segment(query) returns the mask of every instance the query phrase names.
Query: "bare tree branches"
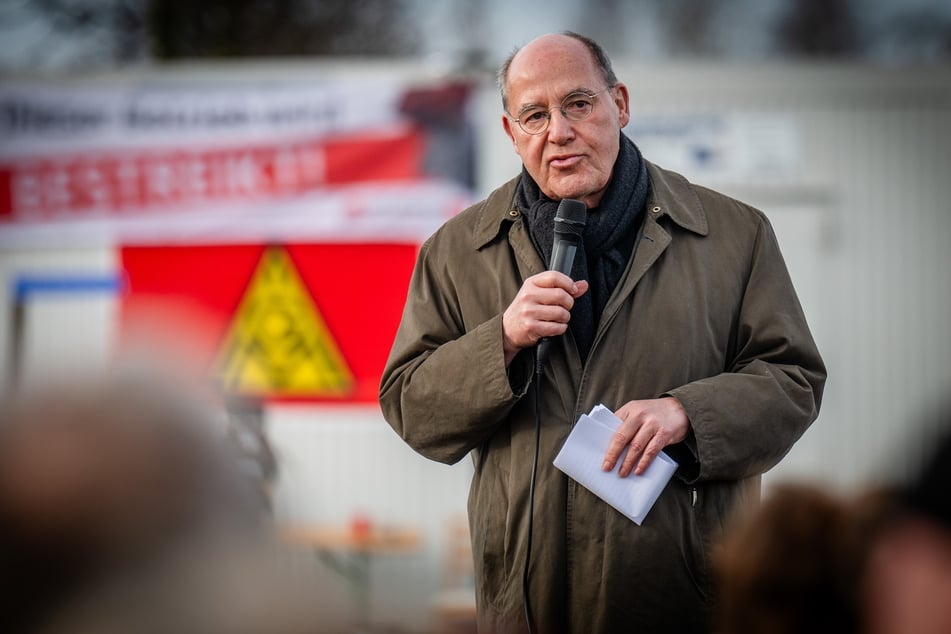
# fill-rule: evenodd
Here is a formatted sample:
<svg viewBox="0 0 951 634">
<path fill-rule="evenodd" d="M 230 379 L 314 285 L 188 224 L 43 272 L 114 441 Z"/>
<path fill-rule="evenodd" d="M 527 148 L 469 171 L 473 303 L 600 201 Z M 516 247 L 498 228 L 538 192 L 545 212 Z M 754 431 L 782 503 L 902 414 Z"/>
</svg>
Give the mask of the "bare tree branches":
<svg viewBox="0 0 951 634">
<path fill-rule="evenodd" d="M 153 43 L 152 54 L 159 59 L 222 57 L 302 56 L 341 54 L 361 55 L 406 54 L 414 51 L 414 40 L 402 3 L 383 0 L 245 0 L 208 0 L 198 3 L 187 0 L 152 0 L 149 5 L 148 20 Z"/>
</svg>

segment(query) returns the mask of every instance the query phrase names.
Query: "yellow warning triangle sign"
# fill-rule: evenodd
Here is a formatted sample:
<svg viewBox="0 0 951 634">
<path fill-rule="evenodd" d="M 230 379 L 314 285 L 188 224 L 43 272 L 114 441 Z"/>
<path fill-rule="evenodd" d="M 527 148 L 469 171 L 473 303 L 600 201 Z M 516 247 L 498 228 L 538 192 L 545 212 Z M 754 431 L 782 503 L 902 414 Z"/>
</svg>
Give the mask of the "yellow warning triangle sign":
<svg viewBox="0 0 951 634">
<path fill-rule="evenodd" d="M 292 261 L 283 248 L 270 246 L 264 252 L 230 325 L 214 364 L 214 371 L 225 391 L 280 396 L 340 397 L 350 392 L 354 383 L 353 377 Z"/>
</svg>

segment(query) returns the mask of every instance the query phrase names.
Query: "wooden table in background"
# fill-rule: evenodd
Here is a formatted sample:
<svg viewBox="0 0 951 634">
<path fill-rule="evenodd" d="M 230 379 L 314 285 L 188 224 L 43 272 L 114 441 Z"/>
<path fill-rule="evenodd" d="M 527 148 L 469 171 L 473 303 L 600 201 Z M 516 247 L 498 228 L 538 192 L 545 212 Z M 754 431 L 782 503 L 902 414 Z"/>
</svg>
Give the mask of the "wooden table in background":
<svg viewBox="0 0 951 634">
<path fill-rule="evenodd" d="M 279 528 L 279 536 L 285 543 L 312 548 L 320 560 L 342 577 L 348 585 L 354 600 L 355 623 L 359 629 L 371 629 L 370 602 L 371 560 L 378 556 L 415 553 L 419 551 L 421 540 L 419 531 L 411 527 L 354 525 L 327 526 L 321 525 L 294 525 Z"/>
</svg>

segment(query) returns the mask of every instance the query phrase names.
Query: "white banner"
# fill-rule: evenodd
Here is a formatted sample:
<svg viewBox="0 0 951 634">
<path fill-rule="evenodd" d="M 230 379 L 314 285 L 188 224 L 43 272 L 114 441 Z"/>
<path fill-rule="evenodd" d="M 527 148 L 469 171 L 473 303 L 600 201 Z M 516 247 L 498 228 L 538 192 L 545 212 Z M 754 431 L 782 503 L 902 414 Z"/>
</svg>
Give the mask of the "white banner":
<svg viewBox="0 0 951 634">
<path fill-rule="evenodd" d="M 406 122 L 407 116 L 400 112 L 400 101 L 408 88 L 392 80 L 376 80 L 372 82 L 338 81 L 309 85 L 258 82 L 242 85 L 188 84 L 83 86 L 17 83 L 0 86 L 0 157 L 24 157 L 105 148 L 179 147 L 185 144 L 226 145 L 306 136 L 312 138 L 390 127 Z"/>
<path fill-rule="evenodd" d="M 0 87 L 0 245 L 11 247 L 53 243 L 137 241 L 149 239 L 183 241 L 193 234 L 203 240 L 297 239 L 303 232 L 313 239 L 404 236 L 422 240 L 445 219 L 471 202 L 474 151 L 468 103 L 472 86 L 457 82 L 408 85 L 393 79 L 372 79 L 299 83 L 266 81 L 149 84 L 13 83 Z"/>
</svg>

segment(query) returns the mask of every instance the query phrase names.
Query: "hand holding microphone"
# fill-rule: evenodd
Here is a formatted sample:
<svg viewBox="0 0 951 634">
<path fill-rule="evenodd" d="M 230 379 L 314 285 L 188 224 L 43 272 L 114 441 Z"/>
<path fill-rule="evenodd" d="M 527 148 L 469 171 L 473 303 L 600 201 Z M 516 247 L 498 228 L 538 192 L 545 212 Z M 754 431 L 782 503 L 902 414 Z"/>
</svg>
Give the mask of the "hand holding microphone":
<svg viewBox="0 0 951 634">
<path fill-rule="evenodd" d="M 563 199 L 559 204 L 554 222 L 554 236 L 552 256 L 549 269 L 560 272 L 570 277 L 574 259 L 578 246 L 582 240 L 582 236 L 586 221 L 587 207 L 583 202 L 571 199 Z M 547 361 L 551 341 L 546 337 L 539 343 L 537 367 L 542 368 Z"/>
<path fill-rule="evenodd" d="M 539 357 L 542 364 L 547 357 L 549 343 L 544 339 L 565 333 L 574 300 L 588 291 L 588 283 L 584 281 L 573 282 L 570 277 L 571 268 L 579 245 L 586 220 L 587 209 L 583 202 L 564 198 L 559 205 L 555 219 L 553 248 L 549 271 L 527 278 L 516 297 L 503 314 L 503 344 L 507 366 L 520 350 L 540 342 Z"/>
</svg>

